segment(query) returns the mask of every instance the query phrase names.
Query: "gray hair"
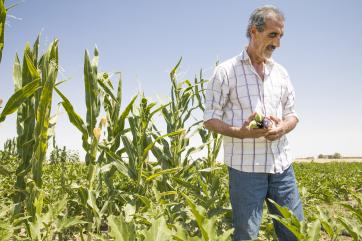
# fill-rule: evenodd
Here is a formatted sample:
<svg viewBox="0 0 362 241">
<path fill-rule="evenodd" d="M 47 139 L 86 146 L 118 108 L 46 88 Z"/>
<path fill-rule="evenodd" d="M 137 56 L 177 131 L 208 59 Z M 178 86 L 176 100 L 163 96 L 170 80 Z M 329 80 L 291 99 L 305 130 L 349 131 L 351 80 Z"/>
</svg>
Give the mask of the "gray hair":
<svg viewBox="0 0 362 241">
<path fill-rule="evenodd" d="M 256 28 L 259 32 L 263 32 L 264 30 L 266 19 L 275 18 L 279 17 L 280 18 L 285 19 L 284 14 L 276 7 L 272 5 L 265 5 L 254 10 L 250 16 L 248 25 L 246 33 L 246 35 L 249 39 L 251 38 L 250 31 L 250 30 L 254 24 Z"/>
</svg>

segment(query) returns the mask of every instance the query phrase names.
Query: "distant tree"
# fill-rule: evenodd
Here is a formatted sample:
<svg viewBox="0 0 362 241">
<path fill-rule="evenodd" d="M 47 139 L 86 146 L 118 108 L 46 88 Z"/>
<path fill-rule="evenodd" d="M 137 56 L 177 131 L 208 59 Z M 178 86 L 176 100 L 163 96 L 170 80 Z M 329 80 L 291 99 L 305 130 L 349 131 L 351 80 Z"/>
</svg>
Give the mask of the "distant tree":
<svg viewBox="0 0 362 241">
<path fill-rule="evenodd" d="M 339 153 L 334 153 L 332 157 L 334 158 L 332 159 L 338 159 L 342 158 L 342 155 Z"/>
<path fill-rule="evenodd" d="M 318 157 L 319 158 L 321 159 L 325 157 L 323 154 L 319 154 Z"/>
</svg>

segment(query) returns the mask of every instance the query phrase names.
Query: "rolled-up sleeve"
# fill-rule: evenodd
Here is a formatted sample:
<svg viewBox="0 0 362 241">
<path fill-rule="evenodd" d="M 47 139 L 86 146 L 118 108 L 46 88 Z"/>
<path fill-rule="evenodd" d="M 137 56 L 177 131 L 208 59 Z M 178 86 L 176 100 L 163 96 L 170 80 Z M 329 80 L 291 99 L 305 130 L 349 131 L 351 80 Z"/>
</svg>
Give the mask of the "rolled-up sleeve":
<svg viewBox="0 0 362 241">
<path fill-rule="evenodd" d="M 225 71 L 222 67 L 218 66 L 215 70 L 207 86 L 205 97 L 205 109 L 203 117 L 204 122 L 211 119 L 217 119 L 222 120 L 223 115 L 224 111 L 223 108 L 227 100 L 229 93 L 229 89 L 228 82 L 226 76 Z"/>
<path fill-rule="evenodd" d="M 284 94 L 282 99 L 283 111 L 283 119 L 288 118 L 286 117 L 295 116 L 298 120 L 299 118 L 299 117 L 295 109 L 295 91 L 293 86 L 290 80 L 288 75 L 284 78 L 286 78 L 286 86 Z"/>
</svg>

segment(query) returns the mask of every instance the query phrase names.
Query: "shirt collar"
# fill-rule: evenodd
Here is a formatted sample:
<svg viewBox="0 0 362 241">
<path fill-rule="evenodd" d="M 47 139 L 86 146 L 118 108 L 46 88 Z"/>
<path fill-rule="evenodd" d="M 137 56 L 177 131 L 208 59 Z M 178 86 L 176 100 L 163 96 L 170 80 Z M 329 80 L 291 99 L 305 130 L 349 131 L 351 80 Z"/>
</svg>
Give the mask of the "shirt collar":
<svg viewBox="0 0 362 241">
<path fill-rule="evenodd" d="M 240 54 L 239 57 L 239 59 L 243 62 L 251 65 L 251 62 L 250 57 L 247 52 L 246 49 L 247 51 L 247 45 Z M 271 66 L 274 65 L 274 60 L 271 58 L 270 58 L 266 60 L 266 64 Z"/>
</svg>

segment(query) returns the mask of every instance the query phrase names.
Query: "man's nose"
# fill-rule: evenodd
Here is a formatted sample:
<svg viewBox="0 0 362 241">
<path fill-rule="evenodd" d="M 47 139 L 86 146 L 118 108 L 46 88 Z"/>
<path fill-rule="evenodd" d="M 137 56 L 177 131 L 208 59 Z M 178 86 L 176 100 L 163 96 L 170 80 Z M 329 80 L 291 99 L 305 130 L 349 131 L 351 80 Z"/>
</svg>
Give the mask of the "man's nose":
<svg viewBox="0 0 362 241">
<path fill-rule="evenodd" d="M 277 36 L 278 37 L 275 37 L 273 41 L 273 45 L 276 47 L 280 47 L 280 42 L 281 38 Z"/>
</svg>

